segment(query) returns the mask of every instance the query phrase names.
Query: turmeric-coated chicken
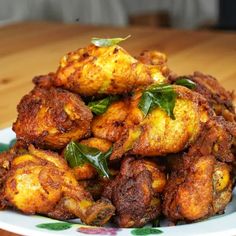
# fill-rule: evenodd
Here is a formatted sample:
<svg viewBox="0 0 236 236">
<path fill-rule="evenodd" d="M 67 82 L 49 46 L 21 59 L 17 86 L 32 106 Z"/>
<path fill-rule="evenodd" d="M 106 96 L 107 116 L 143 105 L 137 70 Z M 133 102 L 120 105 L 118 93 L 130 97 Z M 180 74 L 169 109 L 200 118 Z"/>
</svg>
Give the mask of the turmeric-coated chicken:
<svg viewBox="0 0 236 236">
<path fill-rule="evenodd" d="M 232 122 L 236 121 L 235 109 L 233 104 L 234 96 L 233 92 L 230 92 L 225 89 L 215 78 L 209 75 L 206 75 L 200 72 L 194 72 L 193 75 L 185 76 L 184 77 L 189 79 L 195 82 L 196 86 L 193 90 L 203 95 L 207 100 L 209 104 L 213 109 L 218 116 L 222 116 L 227 120 Z M 168 78 L 173 82 L 174 82 L 180 78 L 184 78 L 183 77 L 179 77 L 176 75 L 172 76 Z"/>
<path fill-rule="evenodd" d="M 92 114 L 89 108 L 84 103 L 79 96 L 63 89 L 50 87 L 49 89 L 41 87 L 35 87 L 31 92 L 23 97 L 17 108 L 18 112 L 18 117 L 16 121 L 13 125 L 13 129 L 16 133 L 17 139 L 21 139 L 28 143 L 30 143 L 43 148 L 59 149 L 63 147 L 72 140 L 76 140 L 84 138 L 90 134 L 90 127 L 92 118 Z"/>
<path fill-rule="evenodd" d="M 112 142 L 114 142 L 118 141 L 124 131 L 126 119 L 129 113 L 129 100 L 127 97 L 127 99 L 114 102 L 108 108 L 106 112 L 101 115 L 95 116 L 92 121 L 91 128 L 92 132 L 95 137 L 103 138 L 108 140 Z"/>
<path fill-rule="evenodd" d="M 171 172 L 170 178 L 168 179 L 163 196 L 163 213 L 170 221 L 176 222 L 179 220 L 194 221 L 207 218 L 218 213 L 222 213 L 232 197 L 232 183 L 231 168 L 228 164 L 217 161 L 214 156 L 210 155 L 208 156 L 188 156 L 184 158 L 182 166 L 178 169 Z"/>
<path fill-rule="evenodd" d="M 201 130 L 203 124 L 209 119 L 209 115 L 212 113 L 205 99 L 200 95 L 182 86 L 173 86 L 173 88 L 177 94 L 174 110 L 175 119 L 170 118 L 165 111 L 158 107 L 154 109 L 145 117 L 138 106 L 141 97 L 141 93 L 138 93 L 132 98 L 128 116 L 126 120 L 126 130 L 118 141 L 114 144 L 114 151 L 111 157 L 112 160 L 120 157 L 124 154 L 131 154 L 145 156 L 163 156 L 172 153 L 176 153 L 181 151 L 186 148 L 195 141 Z"/>
<path fill-rule="evenodd" d="M 150 65 L 144 64 L 137 60 L 125 51 L 124 49 L 117 45 L 106 47 L 98 47 L 94 45 L 89 45 L 88 47 L 79 49 L 69 53 L 61 59 L 60 65 L 57 71 L 56 75 L 53 79 L 54 85 L 65 88 L 84 96 L 92 96 L 100 94 L 121 94 L 130 92 L 136 88 L 140 87 L 144 87 L 154 82 L 161 83 L 165 82 L 166 78 L 162 75 L 161 71 L 157 65 Z"/>
<path fill-rule="evenodd" d="M 46 74 L 48 75 L 43 75 L 35 76 L 32 80 L 32 81 L 35 85 L 36 86 L 41 88 L 45 88 L 48 89 L 52 87 L 53 85 L 53 77 L 55 77 L 55 73 L 51 73 L 53 72 Z"/>
<path fill-rule="evenodd" d="M 167 56 L 163 53 L 160 52 L 156 50 L 146 50 L 142 52 L 141 52 L 139 56 L 136 57 L 136 59 L 145 64 L 154 65 L 158 66 L 160 69 L 160 70 L 165 77 L 168 77 L 170 73 L 170 70 L 167 65 Z"/>
<path fill-rule="evenodd" d="M 232 163 L 235 162 L 235 157 L 232 150 L 236 136 L 236 123 L 232 122 L 225 121 L 224 117 L 213 117 L 207 121 L 204 125 L 202 130 L 195 142 L 190 146 L 188 153 L 189 156 L 197 156 L 199 155 L 203 156 L 210 155 L 214 155 L 216 159 L 222 162 Z"/>
<path fill-rule="evenodd" d="M 121 227 L 140 227 L 144 225 L 148 222 L 157 218 L 161 213 L 161 205 L 160 194 L 163 190 L 165 186 L 166 182 L 166 177 L 164 172 L 153 162 L 145 160 L 136 160 L 133 158 L 129 157 L 122 162 L 120 172 L 113 181 L 108 184 L 104 191 L 103 196 L 110 199 L 116 208 L 116 213 L 115 220 L 117 224 Z"/>
<path fill-rule="evenodd" d="M 208 101 L 211 106 L 214 110 L 216 114 L 216 115 L 223 116 L 226 120 L 231 121 L 231 122 L 236 121 L 236 118 L 235 111 L 233 103 L 234 97 L 233 92 L 230 92 L 225 89 L 214 77 L 207 75 L 205 75 L 199 72 L 195 72 L 190 78 L 196 83 L 196 87 L 195 91 L 196 91 L 204 96 Z"/>
<path fill-rule="evenodd" d="M 106 223 L 114 213 L 115 208 L 109 201 L 104 199 L 94 202 L 91 195 L 77 182 L 71 170 L 64 159 L 57 154 L 50 151 L 38 150 L 31 145 L 28 152 L 16 156 L 11 163 L 11 167 L 6 176 L 5 182 L 3 186 L 3 197 L 8 206 L 14 207 L 27 214 L 39 214 L 46 215 L 53 218 L 63 220 L 78 217 L 86 224 L 95 225 L 102 225 Z"/>
</svg>

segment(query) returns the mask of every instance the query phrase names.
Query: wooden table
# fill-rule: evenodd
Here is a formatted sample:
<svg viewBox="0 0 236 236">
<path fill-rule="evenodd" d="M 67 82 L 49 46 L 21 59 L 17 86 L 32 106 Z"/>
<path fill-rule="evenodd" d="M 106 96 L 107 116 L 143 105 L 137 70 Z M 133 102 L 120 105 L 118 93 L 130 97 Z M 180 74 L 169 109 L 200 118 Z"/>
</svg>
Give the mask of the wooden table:
<svg viewBox="0 0 236 236">
<path fill-rule="evenodd" d="M 113 37 L 126 36 L 132 34 L 131 38 L 122 44 L 131 54 L 136 55 L 144 49 L 156 49 L 166 53 L 169 58 L 169 65 L 172 70 L 180 74 L 187 74 L 197 70 L 210 74 L 218 78 L 227 89 L 232 90 L 236 88 L 236 33 L 200 31 L 196 32 L 150 28 L 124 28 L 84 26 L 78 24 L 70 25 L 57 24 L 55 23 L 42 22 L 40 23 L 24 23 L 7 26 L 0 28 L 0 128 L 9 127 L 16 117 L 16 106 L 22 96 L 28 92 L 33 86 L 30 80 L 36 75 L 45 74 L 51 71 L 55 71 L 58 65 L 59 59 L 67 52 L 87 45 L 90 41 L 91 37 Z M 16 235 L 0 230 L 0 235 L 5 236 Z"/>
</svg>

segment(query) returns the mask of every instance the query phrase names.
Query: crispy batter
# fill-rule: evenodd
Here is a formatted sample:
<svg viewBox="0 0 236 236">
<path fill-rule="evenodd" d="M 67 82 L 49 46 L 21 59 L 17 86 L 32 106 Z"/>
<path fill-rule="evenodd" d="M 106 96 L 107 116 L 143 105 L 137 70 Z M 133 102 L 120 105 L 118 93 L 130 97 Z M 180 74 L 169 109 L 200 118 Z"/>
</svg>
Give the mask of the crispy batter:
<svg viewBox="0 0 236 236">
<path fill-rule="evenodd" d="M 55 73 L 51 73 L 53 72 L 50 73 L 46 75 L 35 76 L 32 81 L 37 87 L 46 88 L 48 89 L 49 88 L 53 86 L 53 77 L 55 77 Z"/>
<path fill-rule="evenodd" d="M 91 111 L 85 105 L 81 99 L 76 95 L 64 90 L 52 88 L 48 89 L 36 87 L 28 94 L 24 96 L 17 108 L 18 112 L 18 116 L 17 120 L 13 125 L 13 129 L 16 133 L 18 139 L 22 139 L 28 143 L 32 143 L 40 147 L 48 147 L 54 149 L 59 149 L 63 147 L 72 140 L 82 139 L 90 134 L 90 125 L 92 118 Z"/>
<path fill-rule="evenodd" d="M 215 117 L 213 120 L 213 118 L 208 120 L 205 124 L 200 134 L 195 143 L 191 145 L 188 155 L 193 156 L 204 155 L 202 156 L 209 155 L 213 155 L 219 160 L 223 162 L 231 162 L 235 161 L 235 158 L 231 150 L 236 133 L 235 132 L 234 136 L 228 131 L 226 127 L 226 123 L 223 118 L 219 117 Z M 236 128 L 235 123 L 234 126 Z"/>
<path fill-rule="evenodd" d="M 91 194 L 94 200 L 96 200 L 101 199 L 102 195 L 103 191 L 104 193 L 104 188 L 108 185 L 109 179 L 105 178 L 93 178 L 95 179 L 91 179 L 79 181 L 79 182 L 86 190 L 87 191 Z"/>
<path fill-rule="evenodd" d="M 158 166 L 154 163 L 149 161 L 143 160 L 137 160 L 137 161 L 133 158 L 126 158 L 122 163 L 120 173 L 116 177 L 106 188 L 103 195 L 104 196 L 110 199 L 116 208 L 116 215 L 115 220 L 120 227 L 139 227 L 144 225 L 148 222 L 158 217 L 160 214 L 161 205 L 160 200 L 160 194 L 163 190 L 166 183 L 166 177 L 164 173 L 159 170 Z"/>
<path fill-rule="evenodd" d="M 6 201 L 5 201 L 3 193 L 4 193 L 3 188 L 5 182 L 7 177 L 7 174 L 10 168 L 11 162 L 14 157 L 14 155 L 11 151 L 7 152 L 0 153 L 0 210 L 1 210 L 7 207 Z"/>
<path fill-rule="evenodd" d="M 218 213 L 223 213 L 227 205 L 231 200 L 232 196 L 232 187 L 233 183 L 232 176 L 232 167 L 228 164 L 217 161 L 214 167 L 213 180 L 213 190 L 214 188 L 213 197 L 213 212 L 212 216 Z"/>
<path fill-rule="evenodd" d="M 189 156 L 184 158 L 184 166 L 177 170 L 173 171 L 166 185 L 163 196 L 163 212 L 166 217 L 174 222 L 180 220 L 193 221 L 206 218 L 222 211 L 230 201 L 232 194 L 232 179 L 230 176 L 231 169 L 227 164 L 216 161 L 214 156 L 197 156 L 193 157 Z"/>
<path fill-rule="evenodd" d="M 6 181 L 4 185 L 4 198 L 8 203 L 9 205 L 18 209 L 27 214 L 35 214 L 37 213 L 60 219 L 66 219 L 75 217 L 79 217 L 84 223 L 95 225 L 102 225 L 106 223 L 113 214 L 114 208 L 107 200 L 94 202 L 89 192 L 86 191 L 76 180 L 72 172 L 69 168 L 65 160 L 57 154 L 52 152 L 36 149 L 31 145 L 27 154 L 20 155 L 15 157 L 12 162 L 10 171 L 8 172 Z"/>
<path fill-rule="evenodd" d="M 200 72 L 194 72 L 194 75 L 186 76 L 196 83 L 196 86 L 195 91 L 201 94 L 206 98 L 209 103 L 209 104 L 213 109 L 215 111 L 216 115 L 222 116 L 227 120 L 232 122 L 236 121 L 235 109 L 233 103 L 234 97 L 234 93 L 228 91 L 220 85 L 219 81 L 215 78 L 209 75 L 206 75 Z M 179 77 L 176 75 L 174 75 L 169 78 L 172 82 L 175 82 Z"/>
<path fill-rule="evenodd" d="M 205 75 L 199 72 L 195 72 L 191 78 L 197 85 L 195 91 L 196 91 L 206 97 L 209 103 L 216 113 L 218 115 L 222 116 L 227 120 L 231 121 L 235 121 L 236 120 L 235 111 L 233 103 L 234 96 L 233 93 L 228 91 L 220 85 L 220 84 L 214 77 L 207 75 Z"/>
<path fill-rule="evenodd" d="M 91 125 L 91 129 L 94 136 L 97 137 L 106 139 L 112 142 L 116 142 L 121 136 L 124 131 L 125 121 L 128 115 L 129 111 L 129 100 L 127 97 L 127 99 L 115 102 L 109 106 L 109 107 L 105 113 L 101 115 L 94 117 L 94 118 Z"/>
<path fill-rule="evenodd" d="M 88 47 L 79 49 L 69 53 L 61 59 L 60 65 L 58 69 L 53 81 L 56 86 L 60 86 L 85 96 L 91 96 L 101 94 L 121 94 L 130 92 L 136 88 L 149 85 L 155 81 L 160 82 L 166 81 L 165 77 L 162 75 L 158 66 L 145 65 L 134 58 L 118 45 L 107 47 L 97 47 L 93 45 L 89 45 Z"/>
<path fill-rule="evenodd" d="M 126 122 L 127 126 L 126 131 L 118 142 L 114 146 L 114 151 L 111 157 L 111 160 L 121 157 L 124 153 L 146 156 L 163 156 L 170 153 L 176 153 L 186 148 L 195 141 L 201 130 L 202 124 L 206 122 L 209 118 L 211 111 L 207 104 L 206 100 L 200 95 L 182 86 L 175 86 L 174 88 L 178 95 L 174 110 L 175 120 L 171 119 L 162 109 L 156 108 L 144 118 L 142 111 L 138 107 L 141 94 L 137 94 L 132 98 L 129 115 Z"/>
<path fill-rule="evenodd" d="M 143 63 L 146 64 L 158 66 L 160 69 L 160 70 L 164 76 L 168 77 L 170 73 L 170 70 L 167 65 L 167 57 L 165 54 L 155 50 L 145 50 L 137 57 L 137 61 L 138 60 Z"/>
</svg>

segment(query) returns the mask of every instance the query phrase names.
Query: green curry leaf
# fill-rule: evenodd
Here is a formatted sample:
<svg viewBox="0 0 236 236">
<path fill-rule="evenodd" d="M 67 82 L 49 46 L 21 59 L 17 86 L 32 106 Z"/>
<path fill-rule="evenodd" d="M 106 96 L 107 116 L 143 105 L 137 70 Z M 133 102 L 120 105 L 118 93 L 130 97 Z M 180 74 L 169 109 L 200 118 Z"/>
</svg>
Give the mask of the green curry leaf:
<svg viewBox="0 0 236 236">
<path fill-rule="evenodd" d="M 196 87 L 196 83 L 192 81 L 189 77 L 183 76 L 180 77 L 179 76 L 175 82 L 176 85 L 179 85 L 184 86 L 190 89 L 195 89 Z"/>
<path fill-rule="evenodd" d="M 78 146 L 75 142 L 71 141 L 66 147 L 64 154 L 66 159 L 70 166 L 70 167 L 83 166 L 86 162 Z"/>
<path fill-rule="evenodd" d="M 108 157 L 111 155 L 112 151 L 112 147 L 106 152 L 104 153 L 99 150 L 96 148 L 87 146 L 77 142 L 71 141 L 67 146 L 64 153 L 65 157 L 69 164 L 72 168 L 74 167 L 83 165 L 84 163 L 88 163 L 92 165 L 97 171 L 100 176 L 109 178 L 109 171 L 107 161 Z"/>
<path fill-rule="evenodd" d="M 165 111 L 172 119 L 175 119 L 173 111 L 175 106 L 176 96 L 177 96 L 175 91 L 174 90 L 172 85 L 152 85 L 143 92 L 141 99 L 138 106 L 142 111 L 144 115 L 145 116 L 154 109 L 154 108 L 159 107 Z"/>
<path fill-rule="evenodd" d="M 107 47 L 119 44 L 120 42 L 124 41 L 132 36 L 130 35 L 126 36 L 128 37 L 122 38 L 92 38 L 91 43 L 95 45 L 95 46 L 102 47 Z"/>
<path fill-rule="evenodd" d="M 92 101 L 88 103 L 88 106 L 93 113 L 97 115 L 101 115 L 102 114 L 107 110 L 111 103 L 119 99 L 119 97 L 115 95 L 113 96 L 109 96 L 103 99 L 95 101 Z"/>
</svg>

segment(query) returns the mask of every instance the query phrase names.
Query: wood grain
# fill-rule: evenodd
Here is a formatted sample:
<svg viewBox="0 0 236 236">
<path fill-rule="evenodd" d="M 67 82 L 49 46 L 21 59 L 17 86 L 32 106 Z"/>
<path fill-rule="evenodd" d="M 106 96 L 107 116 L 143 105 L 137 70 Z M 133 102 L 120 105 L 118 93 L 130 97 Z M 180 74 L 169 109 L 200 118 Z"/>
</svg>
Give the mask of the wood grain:
<svg viewBox="0 0 236 236">
<path fill-rule="evenodd" d="M 10 126 L 16 117 L 16 107 L 21 97 L 29 91 L 33 86 L 31 82 L 32 78 L 36 75 L 45 74 L 51 71 L 55 71 L 58 65 L 60 58 L 67 52 L 87 45 L 90 41 L 91 37 L 111 37 L 124 36 L 131 34 L 133 37 L 122 44 L 131 54 L 136 55 L 143 50 L 148 49 L 156 49 L 166 53 L 169 58 L 169 65 L 172 70 L 180 74 L 188 74 L 198 70 L 212 75 L 219 79 L 227 89 L 232 90 L 236 88 L 236 33 L 200 31 L 196 32 L 186 31 L 135 27 L 121 28 L 86 26 L 77 24 L 71 25 L 67 25 L 43 22 L 33 23 L 28 22 L 4 27 L 0 27 L 0 115 L 0 128 Z M 0 235 L 9 236 L 15 235 L 0 230 Z"/>
</svg>

